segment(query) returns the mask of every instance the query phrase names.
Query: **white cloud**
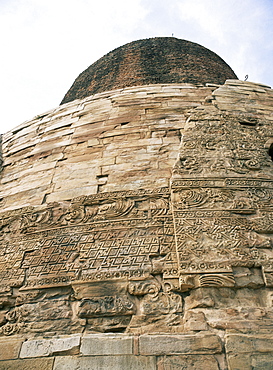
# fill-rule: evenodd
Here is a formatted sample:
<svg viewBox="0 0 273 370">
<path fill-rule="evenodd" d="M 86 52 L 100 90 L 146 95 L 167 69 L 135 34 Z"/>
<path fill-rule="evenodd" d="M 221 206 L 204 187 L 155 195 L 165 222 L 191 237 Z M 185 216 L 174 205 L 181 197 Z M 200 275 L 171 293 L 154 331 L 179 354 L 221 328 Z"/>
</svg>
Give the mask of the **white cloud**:
<svg viewBox="0 0 273 370">
<path fill-rule="evenodd" d="M 201 0 L 184 0 L 178 2 L 181 20 L 185 20 L 190 23 L 195 30 L 196 39 L 207 40 L 207 46 L 217 53 L 233 67 L 239 78 L 243 78 L 247 74 L 256 82 L 266 79 L 265 72 L 266 68 L 260 60 L 265 48 L 269 48 L 273 53 L 272 42 L 272 26 L 270 20 L 272 17 L 272 7 L 270 13 L 267 1 L 247 0 L 235 1 L 217 0 L 219 1 L 208 0 L 205 2 Z"/>
<path fill-rule="evenodd" d="M 5 5 L 0 15 L 0 24 L 1 44 L 3 53 L 0 63 L 1 92 L 0 99 L 4 101 L 7 114 L 5 121 L 0 123 L 0 132 L 6 131 L 8 125 L 12 127 L 44 110 L 57 106 L 77 75 L 85 68 L 97 59 L 115 47 L 122 45 L 127 40 L 125 35 L 132 34 L 138 23 L 145 17 L 146 13 L 138 0 L 127 1 L 123 0 L 110 1 L 104 0 L 96 1 L 74 0 L 19 0 L 10 2 L 10 6 Z M 14 109 L 15 103 L 17 106 L 16 113 Z"/>
<path fill-rule="evenodd" d="M 142 38 L 161 36 L 173 36 L 196 42 L 214 51 L 230 64 L 240 78 L 244 78 L 245 74 L 249 74 L 251 80 L 267 83 L 273 85 L 273 74 L 270 69 L 273 51 L 273 30 L 272 25 L 273 5 L 271 0 L 183 0 L 99 0 L 0 0 L 0 33 L 1 41 L 0 78 L 1 84 L 0 95 L 2 117 L 0 123 L 0 132 L 4 132 L 25 120 L 57 106 L 77 75 L 95 61 L 111 50 L 128 42 Z"/>
</svg>

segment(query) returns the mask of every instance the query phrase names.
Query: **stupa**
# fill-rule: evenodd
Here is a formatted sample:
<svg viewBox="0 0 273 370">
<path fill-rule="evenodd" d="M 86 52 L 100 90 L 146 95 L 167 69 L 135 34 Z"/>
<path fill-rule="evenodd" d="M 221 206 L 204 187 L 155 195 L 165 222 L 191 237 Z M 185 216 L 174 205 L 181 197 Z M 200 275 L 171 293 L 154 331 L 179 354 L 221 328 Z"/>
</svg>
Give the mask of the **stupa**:
<svg viewBox="0 0 273 370">
<path fill-rule="evenodd" d="M 129 43 L 107 54 L 80 74 L 58 107 L 18 126 L 1 137 L 1 164 L 0 214 L 1 236 L 0 259 L 0 369 L 145 369 L 158 370 L 185 369 L 198 370 L 272 369 L 273 365 L 273 250 L 273 93 L 270 87 L 263 84 L 238 80 L 231 68 L 217 55 L 200 45 L 180 39 L 159 37 Z"/>
</svg>

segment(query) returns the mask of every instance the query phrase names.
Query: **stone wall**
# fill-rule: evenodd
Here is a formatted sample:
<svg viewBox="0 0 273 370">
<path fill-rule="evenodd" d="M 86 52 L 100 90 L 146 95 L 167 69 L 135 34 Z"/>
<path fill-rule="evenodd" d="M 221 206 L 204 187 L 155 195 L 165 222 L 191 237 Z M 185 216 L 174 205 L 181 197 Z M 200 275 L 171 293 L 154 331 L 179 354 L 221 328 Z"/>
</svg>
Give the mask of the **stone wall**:
<svg viewBox="0 0 273 370">
<path fill-rule="evenodd" d="M 2 210 L 42 204 L 57 201 L 68 200 L 80 196 L 113 191 L 147 189 L 168 186 L 173 164 L 176 160 L 182 132 L 186 119 L 186 114 L 190 108 L 199 106 L 206 96 L 212 92 L 213 88 L 197 88 L 191 85 L 155 85 L 114 91 L 100 94 L 81 100 L 74 101 L 24 123 L 13 130 L 3 135 L 3 151 L 4 165 L 2 175 L 0 197 L 5 199 Z"/>
<path fill-rule="evenodd" d="M 247 334 L 229 332 L 224 338 L 208 332 L 182 335 L 145 335 L 135 336 L 123 334 L 97 334 L 85 335 L 79 334 L 47 338 L 27 339 L 22 337 L 0 339 L 0 370 L 29 370 L 40 369 L 47 370 L 78 369 L 105 370 L 109 368 L 116 370 L 124 369 L 129 370 L 138 370 L 142 369 L 153 370 L 173 370 L 180 369 L 197 370 L 201 369 L 208 370 L 254 370 L 271 370 L 273 361 L 272 337 L 271 333 Z"/>
<path fill-rule="evenodd" d="M 166 369 L 271 369 L 273 365 L 272 355 L 273 293 L 273 164 L 272 159 L 273 127 L 273 92 L 268 86 L 229 79 L 223 86 L 155 85 L 107 92 L 67 104 L 34 119 L 3 135 L 3 169 L 1 173 L 0 326 L 0 369 L 36 368 L 55 369 L 69 368 Z"/>
<path fill-rule="evenodd" d="M 2 165 L 3 161 L 2 156 L 2 133 L 0 136 L 0 171 L 2 171 Z"/>
</svg>

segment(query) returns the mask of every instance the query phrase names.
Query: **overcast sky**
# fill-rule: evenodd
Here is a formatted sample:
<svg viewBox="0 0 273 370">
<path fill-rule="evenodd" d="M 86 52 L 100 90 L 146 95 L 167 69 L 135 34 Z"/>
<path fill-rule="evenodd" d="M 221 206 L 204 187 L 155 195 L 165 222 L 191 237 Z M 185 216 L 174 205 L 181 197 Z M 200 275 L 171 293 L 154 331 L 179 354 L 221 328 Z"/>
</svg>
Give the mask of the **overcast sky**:
<svg viewBox="0 0 273 370">
<path fill-rule="evenodd" d="M 1 49 L 0 68 L 1 94 L 0 99 L 1 109 L 0 134 L 10 130 L 23 122 L 58 106 L 63 97 L 77 76 L 92 63 L 113 49 L 132 41 L 145 38 L 161 36 L 173 36 L 198 43 L 217 53 L 228 63 L 241 80 L 248 74 L 250 81 L 263 83 L 273 87 L 273 0 L 0 0 L 0 25 Z"/>
</svg>

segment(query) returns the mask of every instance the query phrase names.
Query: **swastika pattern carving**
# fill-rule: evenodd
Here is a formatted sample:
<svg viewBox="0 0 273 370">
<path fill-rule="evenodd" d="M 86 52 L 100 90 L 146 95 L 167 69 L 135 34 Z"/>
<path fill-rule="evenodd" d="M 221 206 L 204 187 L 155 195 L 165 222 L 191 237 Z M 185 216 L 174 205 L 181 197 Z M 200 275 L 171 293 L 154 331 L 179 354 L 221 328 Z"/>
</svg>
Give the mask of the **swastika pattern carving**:
<svg viewBox="0 0 273 370">
<path fill-rule="evenodd" d="M 42 286 L 58 284 L 65 284 L 73 280 L 81 280 L 85 281 L 128 277 L 149 274 L 153 268 L 151 259 L 161 257 L 165 260 L 165 269 L 172 269 L 177 266 L 173 232 L 169 202 L 169 192 L 163 189 L 155 192 L 145 191 L 126 193 L 106 194 L 75 199 L 68 205 L 53 204 L 45 208 L 24 210 L 25 212 L 11 212 L 2 219 L 2 228 L 5 232 L 3 243 L 8 243 L 10 248 L 3 249 L 1 260 L 2 283 L 12 281 L 11 275 L 18 285 L 18 278 L 24 279 L 27 271 L 26 287 Z M 10 262 L 6 263 L 7 258 Z"/>
</svg>

